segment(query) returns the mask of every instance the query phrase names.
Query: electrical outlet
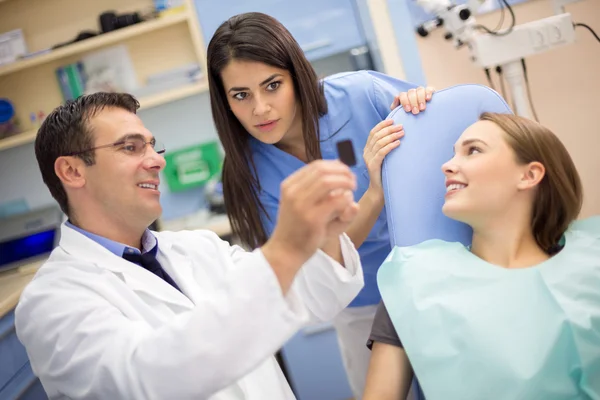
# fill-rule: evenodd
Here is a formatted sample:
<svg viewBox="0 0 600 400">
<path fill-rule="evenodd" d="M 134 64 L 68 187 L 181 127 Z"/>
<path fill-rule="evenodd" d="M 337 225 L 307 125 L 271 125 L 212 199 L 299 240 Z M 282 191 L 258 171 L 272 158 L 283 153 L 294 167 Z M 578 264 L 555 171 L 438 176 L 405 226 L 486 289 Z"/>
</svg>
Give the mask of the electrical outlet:
<svg viewBox="0 0 600 400">
<path fill-rule="evenodd" d="M 575 41 L 575 35 L 574 28 L 570 14 L 566 13 L 515 26 L 510 34 L 503 36 L 496 36 L 485 33 L 474 35 L 470 43 L 472 55 L 477 63 L 483 67 L 493 67 L 545 52 L 557 47 L 567 45 Z"/>
</svg>

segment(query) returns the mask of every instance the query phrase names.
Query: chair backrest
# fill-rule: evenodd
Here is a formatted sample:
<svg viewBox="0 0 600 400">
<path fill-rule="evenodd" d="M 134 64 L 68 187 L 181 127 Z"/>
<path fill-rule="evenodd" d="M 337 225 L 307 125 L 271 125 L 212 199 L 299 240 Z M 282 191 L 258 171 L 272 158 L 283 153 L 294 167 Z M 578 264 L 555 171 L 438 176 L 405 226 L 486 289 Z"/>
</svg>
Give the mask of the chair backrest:
<svg viewBox="0 0 600 400">
<path fill-rule="evenodd" d="M 431 239 L 439 239 L 470 244 L 472 231 L 468 225 L 450 219 L 442 213 L 445 191 L 445 179 L 440 166 L 453 157 L 453 145 L 467 127 L 476 122 L 483 112 L 511 113 L 510 108 L 498 93 L 485 86 L 468 84 L 455 86 L 435 92 L 425 111 L 415 116 L 399 108 L 391 112 L 389 116 L 396 124 L 400 123 L 404 125 L 405 133 L 401 146 L 388 155 L 384 162 L 382 172 L 388 226 L 392 246 L 409 246 Z"/>
</svg>

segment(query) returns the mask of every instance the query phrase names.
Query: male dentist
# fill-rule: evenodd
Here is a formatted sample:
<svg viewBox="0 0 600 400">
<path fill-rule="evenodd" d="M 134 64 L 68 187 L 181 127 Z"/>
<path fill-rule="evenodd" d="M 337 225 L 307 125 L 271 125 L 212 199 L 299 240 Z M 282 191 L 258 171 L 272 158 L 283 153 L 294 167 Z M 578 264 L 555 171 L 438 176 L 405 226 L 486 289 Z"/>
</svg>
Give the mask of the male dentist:
<svg viewBox="0 0 600 400">
<path fill-rule="evenodd" d="M 150 399 L 273 400 L 294 399 L 273 354 L 309 320 L 328 320 L 344 309 L 363 286 L 362 271 L 358 255 L 348 237 L 343 233 L 358 212 L 351 193 L 357 183 L 349 169 L 340 162 L 317 161 L 309 164 L 282 184 L 281 207 L 273 237 L 261 248 L 248 252 L 221 240 L 210 231 L 152 232 L 146 228 L 161 215 L 159 173 L 165 167 L 164 150 L 135 114 L 140 104 L 128 94 L 97 93 L 66 103 L 49 114 L 39 131 L 34 148 L 43 180 L 69 220 L 62 226 L 60 243 L 24 291 L 16 310 L 16 332 L 27 350 L 33 370 L 51 399 Z"/>
</svg>

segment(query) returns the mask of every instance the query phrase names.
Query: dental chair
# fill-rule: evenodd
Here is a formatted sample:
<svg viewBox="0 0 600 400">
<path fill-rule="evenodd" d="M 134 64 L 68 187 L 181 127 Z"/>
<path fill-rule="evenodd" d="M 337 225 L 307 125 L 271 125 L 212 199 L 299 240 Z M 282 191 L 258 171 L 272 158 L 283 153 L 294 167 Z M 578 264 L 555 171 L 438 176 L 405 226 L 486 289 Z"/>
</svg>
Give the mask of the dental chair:
<svg viewBox="0 0 600 400">
<path fill-rule="evenodd" d="M 469 226 L 446 217 L 442 212 L 446 190 L 445 179 L 440 166 L 453 157 L 453 146 L 464 130 L 477 121 L 482 112 L 512 113 L 509 107 L 499 94 L 485 86 L 468 84 L 455 86 L 435 92 L 425 111 L 415 116 L 406 112 L 400 107 L 391 112 L 389 116 L 395 123 L 404 125 L 405 135 L 400 146 L 386 157 L 382 169 L 382 174 L 387 220 L 392 248 L 396 246 L 410 246 L 431 239 L 460 242 L 465 246 L 470 245 L 472 231 Z M 426 399 L 416 381 L 412 389 L 418 399 Z"/>
</svg>

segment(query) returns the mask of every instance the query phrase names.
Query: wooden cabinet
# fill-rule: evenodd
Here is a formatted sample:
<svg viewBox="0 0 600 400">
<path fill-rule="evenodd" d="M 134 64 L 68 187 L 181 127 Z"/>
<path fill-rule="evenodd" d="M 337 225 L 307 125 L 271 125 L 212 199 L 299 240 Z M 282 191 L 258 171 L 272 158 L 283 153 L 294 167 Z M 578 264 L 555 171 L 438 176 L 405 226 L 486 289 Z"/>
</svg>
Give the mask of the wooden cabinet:
<svg viewBox="0 0 600 400">
<path fill-rule="evenodd" d="M 8 98 L 13 104 L 23 133 L 0 140 L 0 151 L 31 142 L 35 139 L 38 127 L 31 123 L 30 115 L 39 111 L 48 113 L 63 101 L 62 94 L 56 74 L 57 67 L 78 61 L 82 57 L 94 51 L 120 44 L 126 45 L 139 84 L 142 88 L 149 76 L 195 62 L 205 71 L 205 48 L 194 4 L 191 0 L 183 0 L 183 6 L 155 19 L 151 19 L 58 48 L 42 54 L 0 66 L 0 98 Z M 114 11 L 118 14 L 137 12 L 148 13 L 153 10 L 153 2 L 149 0 L 133 0 L 125 2 L 118 0 L 88 1 L 70 0 L 0 0 L 0 33 L 21 28 L 30 53 L 48 49 L 58 44 L 73 40 L 82 30 L 100 32 L 99 15 L 106 11 Z M 140 97 L 141 108 L 149 108 L 208 90 L 205 74 L 199 80 Z"/>
</svg>

